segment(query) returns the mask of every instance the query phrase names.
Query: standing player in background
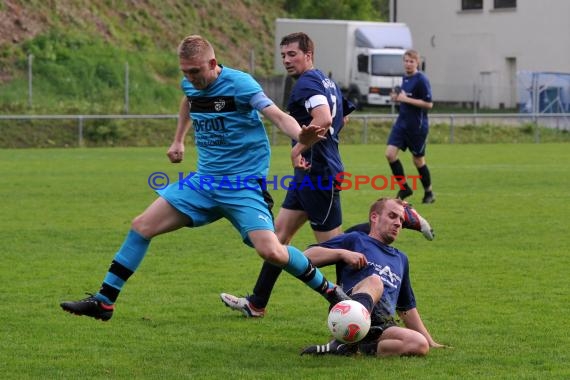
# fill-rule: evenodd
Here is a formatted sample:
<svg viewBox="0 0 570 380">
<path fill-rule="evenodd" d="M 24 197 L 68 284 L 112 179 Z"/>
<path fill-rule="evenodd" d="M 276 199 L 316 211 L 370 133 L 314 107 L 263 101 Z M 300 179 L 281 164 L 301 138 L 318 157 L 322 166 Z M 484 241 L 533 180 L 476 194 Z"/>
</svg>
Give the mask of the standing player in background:
<svg viewBox="0 0 570 380">
<path fill-rule="evenodd" d="M 426 146 L 429 129 L 428 111 L 433 107 L 431 88 L 429 81 L 425 74 L 419 71 L 420 59 L 419 53 L 414 50 L 407 50 L 404 55 L 403 61 L 405 73 L 401 88 L 397 88 L 391 94 L 392 101 L 399 102 L 399 114 L 389 136 L 385 153 L 393 175 L 405 179 L 404 169 L 398 157 L 399 150 L 404 151 L 409 148 L 413 158 L 413 162 L 421 177 L 421 181 L 424 191 L 423 203 L 427 204 L 435 202 L 435 196 L 432 190 L 431 176 L 425 158 Z M 402 189 L 398 192 L 397 197 L 403 200 L 413 194 L 413 191 L 405 181 Z"/>
<path fill-rule="evenodd" d="M 185 38 L 178 47 L 179 66 L 183 76 L 181 87 L 184 95 L 180 104 L 178 124 L 173 142 L 167 153 L 171 162 L 178 163 L 183 160 L 185 135 L 192 124 L 198 156 L 197 170 L 194 176 L 173 184 L 158 192 L 159 196 L 145 211 L 134 219 L 126 239 L 114 258 L 98 292 L 82 300 L 60 303 L 64 311 L 106 321 L 112 317 L 117 299 L 126 282 L 139 266 L 145 256 L 151 241 L 155 236 L 185 227 L 198 227 L 212 223 L 224 217 L 228 219 L 239 232 L 244 243 L 254 247 L 261 258 L 283 269 L 299 279 L 326 298 L 333 305 L 347 297 L 339 287 L 328 281 L 296 247 L 282 245 L 275 234 L 268 193 L 262 189 L 261 181 L 268 173 L 270 152 L 269 141 L 258 111 L 299 144 L 299 150 L 292 153 L 292 160 L 299 161 L 298 153 L 323 138 L 324 129 L 316 126 L 302 128 L 293 118 L 282 111 L 265 95 L 260 85 L 248 74 L 218 64 L 212 45 L 201 36 L 192 35 Z M 212 260 L 210 271 L 215 271 L 216 261 Z M 241 178 L 253 178 L 244 184 Z M 204 178 L 209 186 L 202 186 Z"/>
<path fill-rule="evenodd" d="M 282 62 L 289 76 L 296 80 L 287 104 L 287 109 L 300 125 L 318 125 L 326 130 L 326 139 L 315 144 L 309 148 L 293 142 L 293 157 L 299 157 L 294 163 L 294 177 L 275 222 L 276 233 L 282 244 L 289 244 L 298 230 L 308 221 L 313 231 L 316 241 L 320 243 L 328 240 L 342 233 L 342 215 L 340 197 L 336 176 L 344 170 L 338 146 L 339 142 L 339 133 L 347 121 L 348 115 L 354 110 L 354 106 L 344 99 L 337 84 L 319 70 L 314 68 L 313 61 L 315 49 L 313 42 L 306 33 L 292 33 L 282 38 L 280 43 Z M 220 295 L 222 302 L 234 310 L 242 312 L 246 317 L 263 317 L 273 288 L 282 269 L 265 261 L 262 267 L 252 294 L 246 297 L 239 297 L 226 293 Z M 407 227 L 425 231 L 433 239 L 430 225 L 414 211 L 409 209 L 410 222 Z"/>
</svg>

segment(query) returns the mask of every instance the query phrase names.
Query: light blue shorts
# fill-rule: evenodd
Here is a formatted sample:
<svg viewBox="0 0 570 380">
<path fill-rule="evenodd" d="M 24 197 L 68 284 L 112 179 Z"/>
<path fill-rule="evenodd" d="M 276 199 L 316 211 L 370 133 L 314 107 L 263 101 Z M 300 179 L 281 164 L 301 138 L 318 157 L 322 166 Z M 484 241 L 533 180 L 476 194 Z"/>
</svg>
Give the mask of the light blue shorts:
<svg viewBox="0 0 570 380">
<path fill-rule="evenodd" d="M 273 217 L 270 208 L 272 201 L 269 194 L 263 192 L 258 182 L 254 179 L 244 182 L 238 182 L 232 186 L 227 182 L 217 184 L 209 182 L 205 186 L 198 174 L 183 183 L 177 182 L 171 184 L 163 190 L 156 190 L 158 194 L 179 211 L 189 217 L 193 221 L 189 227 L 197 227 L 209 224 L 223 218 L 227 218 L 239 232 L 244 242 L 252 247 L 248 237 L 249 231 L 262 230 L 269 230 L 274 231 Z"/>
</svg>

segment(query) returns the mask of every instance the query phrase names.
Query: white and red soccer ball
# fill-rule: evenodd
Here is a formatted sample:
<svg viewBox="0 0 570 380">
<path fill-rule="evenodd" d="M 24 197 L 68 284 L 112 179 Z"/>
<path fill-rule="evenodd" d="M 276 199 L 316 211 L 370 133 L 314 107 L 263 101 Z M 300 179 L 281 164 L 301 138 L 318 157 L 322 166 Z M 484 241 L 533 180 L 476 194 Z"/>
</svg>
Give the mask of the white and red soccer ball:
<svg viewBox="0 0 570 380">
<path fill-rule="evenodd" d="M 371 324 L 370 312 L 359 302 L 352 300 L 346 300 L 338 303 L 331 308 L 328 317 L 328 327 L 334 337 L 338 340 L 344 343 L 354 343 L 363 339 L 369 331 Z"/>
</svg>

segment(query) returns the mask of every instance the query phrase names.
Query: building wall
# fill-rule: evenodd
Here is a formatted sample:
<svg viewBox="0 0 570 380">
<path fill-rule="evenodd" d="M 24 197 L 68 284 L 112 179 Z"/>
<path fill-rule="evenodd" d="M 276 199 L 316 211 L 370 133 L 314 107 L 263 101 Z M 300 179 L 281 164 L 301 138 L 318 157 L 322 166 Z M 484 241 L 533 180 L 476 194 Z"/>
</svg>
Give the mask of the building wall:
<svg viewBox="0 0 570 380">
<path fill-rule="evenodd" d="M 483 10 L 461 11 L 461 0 L 391 0 L 392 12 L 397 22 L 404 22 L 410 27 L 415 48 L 425 57 L 426 73 L 430 79 L 435 101 L 458 102 L 478 102 L 481 107 L 515 107 L 517 103 L 517 71 L 546 71 L 570 73 L 570 0 L 516 0 L 516 9 L 494 9 L 494 0 L 483 0 Z"/>
</svg>

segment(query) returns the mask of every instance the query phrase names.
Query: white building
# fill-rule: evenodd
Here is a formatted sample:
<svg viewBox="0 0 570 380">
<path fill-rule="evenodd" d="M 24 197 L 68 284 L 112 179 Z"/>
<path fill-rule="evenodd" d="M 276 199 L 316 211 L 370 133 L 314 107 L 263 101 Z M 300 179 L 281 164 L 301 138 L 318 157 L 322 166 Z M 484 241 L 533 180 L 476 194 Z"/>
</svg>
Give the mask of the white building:
<svg viewBox="0 0 570 380">
<path fill-rule="evenodd" d="M 517 91 L 517 87 L 530 86 L 520 80 L 522 72 L 543 72 L 570 73 L 570 0 L 390 0 L 390 21 L 406 23 L 411 29 L 414 46 L 425 59 L 427 74 L 431 81 L 434 101 L 471 103 L 476 102 L 483 108 L 517 107 L 525 101 Z M 562 90 L 564 104 L 570 108 L 570 88 Z"/>
</svg>

